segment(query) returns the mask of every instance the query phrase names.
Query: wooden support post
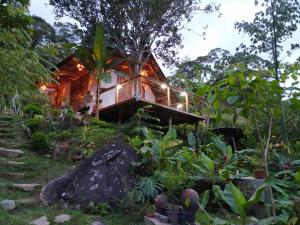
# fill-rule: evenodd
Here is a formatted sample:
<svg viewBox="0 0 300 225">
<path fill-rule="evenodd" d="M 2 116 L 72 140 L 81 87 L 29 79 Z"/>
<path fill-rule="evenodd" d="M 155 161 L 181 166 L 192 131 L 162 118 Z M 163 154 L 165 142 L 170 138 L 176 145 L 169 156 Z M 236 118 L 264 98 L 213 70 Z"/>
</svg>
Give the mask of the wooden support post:
<svg viewBox="0 0 300 225">
<path fill-rule="evenodd" d="M 172 130 L 173 126 L 172 120 L 172 116 L 169 116 L 168 123 L 168 127 L 169 131 Z"/>
<path fill-rule="evenodd" d="M 170 93 L 170 89 L 171 88 L 167 87 L 167 105 L 170 106 L 171 106 L 171 102 Z"/>
<path fill-rule="evenodd" d="M 117 84 L 116 88 L 116 92 L 114 93 L 116 93 L 115 98 L 115 103 L 118 103 L 119 99 L 119 88 Z"/>
<path fill-rule="evenodd" d="M 199 141 L 199 124 L 198 120 L 195 124 L 195 137 L 196 139 L 195 150 L 198 151 Z"/>
<path fill-rule="evenodd" d="M 119 112 L 118 119 L 118 125 L 121 125 L 123 121 L 122 122 L 123 118 L 124 109 L 122 106 Z"/>
<path fill-rule="evenodd" d="M 185 98 L 186 96 L 186 110 L 188 113 L 189 109 L 189 105 L 188 94 L 186 94 Z"/>
</svg>

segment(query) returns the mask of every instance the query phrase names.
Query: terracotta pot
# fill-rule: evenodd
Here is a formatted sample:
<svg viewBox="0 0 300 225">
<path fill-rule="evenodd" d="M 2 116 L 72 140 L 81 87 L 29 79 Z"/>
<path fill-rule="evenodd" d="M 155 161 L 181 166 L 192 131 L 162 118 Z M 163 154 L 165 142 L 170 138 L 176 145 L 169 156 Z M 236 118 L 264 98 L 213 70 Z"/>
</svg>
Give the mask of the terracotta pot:
<svg viewBox="0 0 300 225">
<path fill-rule="evenodd" d="M 154 203 L 156 210 L 157 213 L 164 214 L 164 212 L 168 205 L 168 201 L 166 195 L 162 194 L 158 195 L 157 195 L 154 200 Z"/>
<path fill-rule="evenodd" d="M 153 212 L 147 212 L 146 216 L 150 218 L 153 218 Z"/>
<path fill-rule="evenodd" d="M 179 216 L 181 211 L 180 207 L 176 206 L 170 206 L 172 207 L 168 207 L 167 210 L 167 216 L 169 217 L 169 221 L 171 225 L 178 225 L 179 220 Z"/>
<path fill-rule="evenodd" d="M 254 175 L 256 179 L 265 179 L 266 177 L 265 170 L 263 169 L 255 169 L 254 171 Z"/>
<path fill-rule="evenodd" d="M 199 195 L 195 190 L 191 189 L 187 189 L 183 191 L 180 197 L 181 202 L 183 206 L 186 221 L 191 224 L 195 223 L 195 216 L 197 211 L 199 207 L 198 205 L 199 199 Z"/>
</svg>

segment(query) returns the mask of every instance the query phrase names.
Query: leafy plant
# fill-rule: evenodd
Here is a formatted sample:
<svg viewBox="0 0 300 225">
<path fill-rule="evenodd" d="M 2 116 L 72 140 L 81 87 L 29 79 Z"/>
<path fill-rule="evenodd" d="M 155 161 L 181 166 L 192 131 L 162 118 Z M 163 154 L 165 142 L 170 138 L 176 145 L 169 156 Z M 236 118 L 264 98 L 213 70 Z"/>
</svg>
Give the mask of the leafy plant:
<svg viewBox="0 0 300 225">
<path fill-rule="evenodd" d="M 29 118 L 31 118 L 35 115 L 41 115 L 43 114 L 43 110 L 41 105 L 38 103 L 33 103 L 35 102 L 31 103 L 30 103 L 26 105 L 22 108 L 23 113 L 27 114 Z"/>
<path fill-rule="evenodd" d="M 259 187 L 251 197 L 247 200 L 241 191 L 231 182 L 230 183 L 226 185 L 224 191 L 221 190 L 220 186 L 214 186 L 213 189 L 215 195 L 218 199 L 222 199 L 224 201 L 228 204 L 232 211 L 240 216 L 240 224 L 245 225 L 246 224 L 247 214 L 250 207 L 260 201 L 262 193 L 264 192 L 268 185 L 266 183 Z"/>
<path fill-rule="evenodd" d="M 211 177 L 213 181 L 214 184 L 215 180 L 215 164 L 214 160 L 213 160 L 204 153 L 202 151 L 201 156 L 201 160 L 204 166 L 208 171 L 209 173 L 209 177 Z"/>
<path fill-rule="evenodd" d="M 110 210 L 111 210 L 110 206 L 106 203 L 99 203 L 95 204 L 94 202 L 91 202 L 88 206 L 87 208 L 90 213 L 97 215 L 104 216 L 108 214 L 109 214 Z"/>
<path fill-rule="evenodd" d="M 31 136 L 30 141 L 31 149 L 35 150 L 39 152 L 43 152 L 48 151 L 51 145 L 51 141 L 50 143 L 49 137 L 48 135 L 42 132 L 36 132 Z"/>
<path fill-rule="evenodd" d="M 39 118 L 32 118 L 28 119 L 25 123 L 25 124 L 29 129 L 30 127 L 31 132 L 33 132 L 37 130 L 40 126 L 42 124 L 43 120 Z"/>
<path fill-rule="evenodd" d="M 142 177 L 138 182 L 136 186 L 138 191 L 140 192 L 145 200 L 151 200 L 161 192 L 163 188 L 163 184 L 158 181 L 153 177 Z"/>
</svg>

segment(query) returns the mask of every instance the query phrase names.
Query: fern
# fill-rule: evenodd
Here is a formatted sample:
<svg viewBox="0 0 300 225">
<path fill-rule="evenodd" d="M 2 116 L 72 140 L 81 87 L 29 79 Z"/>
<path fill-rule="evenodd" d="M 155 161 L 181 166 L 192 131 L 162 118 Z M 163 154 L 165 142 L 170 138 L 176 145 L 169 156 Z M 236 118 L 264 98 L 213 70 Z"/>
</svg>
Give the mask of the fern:
<svg viewBox="0 0 300 225">
<path fill-rule="evenodd" d="M 137 188 L 138 190 L 142 195 L 146 199 L 152 199 L 160 193 L 163 188 L 163 184 L 156 180 L 155 178 L 151 177 L 142 177 L 137 184 Z"/>
</svg>

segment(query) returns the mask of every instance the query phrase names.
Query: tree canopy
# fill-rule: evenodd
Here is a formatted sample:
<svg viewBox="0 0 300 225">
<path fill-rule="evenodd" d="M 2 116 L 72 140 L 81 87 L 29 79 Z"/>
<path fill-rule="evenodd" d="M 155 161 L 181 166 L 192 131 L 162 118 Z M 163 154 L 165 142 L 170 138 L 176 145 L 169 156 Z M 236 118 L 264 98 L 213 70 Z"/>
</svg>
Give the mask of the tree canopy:
<svg viewBox="0 0 300 225">
<path fill-rule="evenodd" d="M 97 21 L 104 24 L 108 46 L 118 50 L 123 57 L 127 59 L 132 66 L 132 74 L 139 74 L 143 64 L 151 52 L 162 58 L 167 62 L 173 62 L 177 52 L 178 48 L 182 47 L 182 36 L 180 31 L 184 26 L 185 22 L 190 21 L 193 16 L 195 11 L 211 12 L 217 8 L 217 6 L 210 4 L 203 6 L 200 1 L 188 0 L 168 0 L 164 1 L 156 0 L 130 0 L 126 1 L 120 0 L 114 0 L 94 1 L 90 0 L 86 1 L 74 0 L 76 1 L 64 0 L 50 0 L 50 4 L 55 7 L 56 15 L 61 16 L 66 15 L 78 21 L 82 27 L 86 28 L 86 33 L 94 32 L 94 28 Z"/>
</svg>

